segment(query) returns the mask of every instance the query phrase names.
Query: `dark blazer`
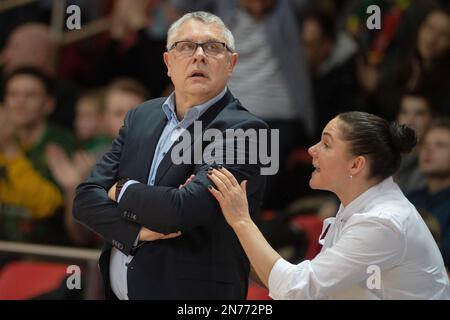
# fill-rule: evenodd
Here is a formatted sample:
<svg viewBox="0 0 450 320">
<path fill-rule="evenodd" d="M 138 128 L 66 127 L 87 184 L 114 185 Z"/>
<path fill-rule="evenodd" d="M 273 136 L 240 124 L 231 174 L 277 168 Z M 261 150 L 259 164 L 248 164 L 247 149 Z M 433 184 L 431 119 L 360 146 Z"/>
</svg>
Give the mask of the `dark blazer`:
<svg viewBox="0 0 450 320">
<path fill-rule="evenodd" d="M 118 136 L 114 141 L 111 148 L 97 164 L 86 182 L 78 186 L 73 208 L 74 217 L 105 239 L 106 243 L 100 258 L 100 267 L 105 284 L 107 298 L 114 298 L 109 283 L 109 262 L 111 245 L 127 254 L 133 253 L 134 257 L 128 267 L 128 295 L 130 299 L 245 299 L 248 285 L 249 262 L 233 231 L 227 224 L 217 202 L 207 189 L 211 182 L 207 177 L 208 164 L 172 164 L 169 151 L 159 165 L 154 186 L 147 185 L 148 175 L 157 144 L 167 120 L 161 107 L 166 98 L 160 98 L 145 102 L 128 113 Z M 198 120 L 202 122 L 203 130 L 214 127 L 224 133 L 226 129 L 269 129 L 265 123 L 251 114 L 227 91 L 224 97 L 208 109 Z M 265 177 L 260 175 L 260 164 L 250 164 L 225 165 L 239 181 L 248 180 L 247 190 L 251 215 L 257 215 L 265 185 Z M 136 250 L 131 250 L 141 227 L 165 234 L 180 231 L 182 235 L 173 239 L 146 242 Z M 108 199 L 107 190 L 119 179 L 125 177 L 142 182 L 129 186 L 118 204 Z M 193 173 L 196 178 L 182 189 L 177 188 Z M 193 133 L 193 124 L 187 129 Z M 209 142 L 202 142 L 203 149 Z"/>
</svg>

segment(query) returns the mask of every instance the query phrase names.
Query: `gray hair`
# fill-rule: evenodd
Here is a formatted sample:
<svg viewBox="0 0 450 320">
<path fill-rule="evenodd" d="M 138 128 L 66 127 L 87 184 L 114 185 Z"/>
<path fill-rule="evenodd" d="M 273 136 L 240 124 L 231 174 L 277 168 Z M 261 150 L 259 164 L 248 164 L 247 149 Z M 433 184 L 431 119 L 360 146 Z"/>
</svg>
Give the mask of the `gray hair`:
<svg viewBox="0 0 450 320">
<path fill-rule="evenodd" d="M 169 40 L 171 40 L 174 35 L 181 25 L 187 21 L 192 19 L 200 21 L 206 24 L 215 24 L 219 26 L 222 30 L 222 34 L 225 40 L 226 45 L 235 53 L 235 42 L 234 37 L 231 32 L 220 18 L 217 16 L 208 12 L 200 11 L 194 12 L 188 13 L 184 15 L 173 23 L 170 27 L 167 34 L 167 50 L 170 50 Z"/>
</svg>

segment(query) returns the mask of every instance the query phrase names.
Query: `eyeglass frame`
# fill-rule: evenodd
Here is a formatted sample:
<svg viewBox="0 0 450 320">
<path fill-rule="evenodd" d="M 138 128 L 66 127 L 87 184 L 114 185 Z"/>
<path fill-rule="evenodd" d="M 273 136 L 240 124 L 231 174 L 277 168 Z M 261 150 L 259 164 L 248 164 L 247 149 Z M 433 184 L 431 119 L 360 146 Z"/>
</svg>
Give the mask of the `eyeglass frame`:
<svg viewBox="0 0 450 320">
<path fill-rule="evenodd" d="M 189 57 L 193 56 L 196 51 L 197 51 L 199 46 L 200 46 L 205 54 L 205 55 L 209 56 L 211 56 L 207 54 L 203 46 L 206 44 L 211 43 L 218 43 L 220 44 L 227 50 L 231 53 L 235 53 L 234 52 L 225 42 L 217 41 L 216 41 L 196 42 L 188 40 L 182 40 L 178 41 L 175 41 L 170 47 L 168 51 L 170 51 L 174 49 L 177 45 L 179 43 L 183 42 L 187 42 L 192 43 L 196 45 L 196 47 L 193 51 L 191 55 L 189 55 Z"/>
</svg>

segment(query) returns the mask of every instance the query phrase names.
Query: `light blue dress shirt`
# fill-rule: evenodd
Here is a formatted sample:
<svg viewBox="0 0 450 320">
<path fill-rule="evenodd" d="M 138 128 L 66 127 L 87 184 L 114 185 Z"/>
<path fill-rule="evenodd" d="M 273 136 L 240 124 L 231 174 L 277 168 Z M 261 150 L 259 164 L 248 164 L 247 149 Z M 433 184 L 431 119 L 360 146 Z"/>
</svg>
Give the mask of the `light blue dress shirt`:
<svg viewBox="0 0 450 320">
<path fill-rule="evenodd" d="M 171 94 L 161 106 L 167 118 L 167 123 L 159 139 L 152 162 L 148 179 L 146 184 L 153 186 L 155 182 L 156 173 L 161 162 L 174 143 L 187 128 L 191 125 L 210 107 L 221 99 L 227 91 L 227 86 L 221 93 L 205 103 L 195 106 L 189 109 L 181 121 L 177 118 L 175 107 L 175 93 Z M 117 297 L 122 300 L 128 300 L 127 273 L 129 264 L 134 256 L 126 255 L 114 247 L 111 249 L 110 264 L 110 281 L 112 290 Z M 140 182 L 133 180 L 129 180 L 124 185 L 118 197 L 117 202 L 121 202 L 120 201 L 127 188 L 131 185 Z M 139 234 L 134 244 L 138 244 Z"/>
</svg>

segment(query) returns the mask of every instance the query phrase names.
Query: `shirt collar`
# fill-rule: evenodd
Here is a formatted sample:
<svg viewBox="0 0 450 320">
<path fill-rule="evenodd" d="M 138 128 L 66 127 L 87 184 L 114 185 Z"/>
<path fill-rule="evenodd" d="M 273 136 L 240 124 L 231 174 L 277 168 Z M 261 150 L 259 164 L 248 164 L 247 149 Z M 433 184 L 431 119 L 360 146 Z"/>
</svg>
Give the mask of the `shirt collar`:
<svg viewBox="0 0 450 320">
<path fill-rule="evenodd" d="M 384 196 L 393 192 L 401 191 L 396 184 L 391 176 L 387 178 L 381 182 L 373 186 L 360 195 L 345 207 L 341 204 L 338 212 L 335 218 L 346 221 L 355 213 L 361 213 L 370 210 L 370 206 L 378 202 L 373 200 Z M 382 199 L 378 200 L 382 202 Z"/>
<path fill-rule="evenodd" d="M 195 121 L 210 107 L 220 100 L 224 96 L 227 91 L 227 86 L 218 95 L 207 101 L 202 104 L 197 105 L 190 108 L 186 113 L 182 121 L 178 120 L 175 109 L 175 92 L 172 92 L 170 96 L 166 99 L 162 106 L 162 108 L 169 122 L 172 121 L 176 122 L 178 126 L 179 125 L 186 128 Z"/>
</svg>

